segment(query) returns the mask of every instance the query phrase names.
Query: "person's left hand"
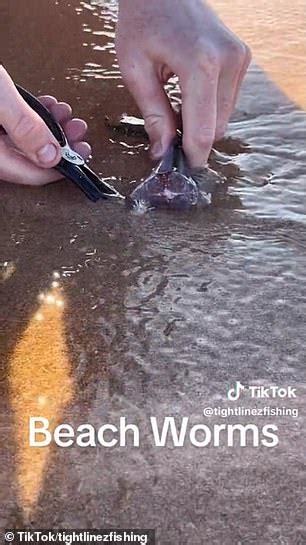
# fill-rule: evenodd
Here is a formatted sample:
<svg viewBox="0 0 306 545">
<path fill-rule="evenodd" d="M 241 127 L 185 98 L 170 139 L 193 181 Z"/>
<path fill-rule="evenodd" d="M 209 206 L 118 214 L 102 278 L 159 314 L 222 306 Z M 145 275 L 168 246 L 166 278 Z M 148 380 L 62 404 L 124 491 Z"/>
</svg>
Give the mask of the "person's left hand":
<svg viewBox="0 0 306 545">
<path fill-rule="evenodd" d="M 19 184 L 37 186 L 44 185 L 62 178 L 62 175 L 54 169 L 41 168 L 35 164 L 16 148 L 9 136 L 1 133 L 0 127 L 0 180 Z M 56 98 L 51 96 L 44 96 L 39 98 L 43 105 L 47 107 L 54 117 L 61 125 L 66 135 L 71 147 L 85 159 L 88 158 L 91 152 L 91 146 L 85 141 L 87 130 L 87 124 L 83 119 L 72 118 L 72 108 L 66 103 L 58 102 Z"/>
</svg>

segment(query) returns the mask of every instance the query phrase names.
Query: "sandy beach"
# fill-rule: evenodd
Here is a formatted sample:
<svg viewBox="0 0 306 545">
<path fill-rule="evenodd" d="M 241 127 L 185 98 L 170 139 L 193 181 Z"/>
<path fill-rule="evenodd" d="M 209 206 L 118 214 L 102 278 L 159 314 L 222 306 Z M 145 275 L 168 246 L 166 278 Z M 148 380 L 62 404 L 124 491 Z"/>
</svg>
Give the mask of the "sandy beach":
<svg viewBox="0 0 306 545">
<path fill-rule="evenodd" d="M 245 1 L 211 1 L 228 26 L 250 45 L 254 56 L 227 134 L 236 141 L 235 152 L 225 143 L 215 167 L 226 179 L 225 189 L 213 208 L 192 213 L 155 212 L 137 216 L 114 202 L 91 203 L 67 180 L 38 189 L 1 183 L 0 218 L 0 393 L 0 465 L 0 528 L 154 528 L 158 545 L 301 545 L 306 542 L 305 509 L 305 436 L 303 429 L 305 405 L 306 217 L 306 148 L 305 6 L 303 1 L 261 0 L 247 9 Z M 36 94 L 52 94 L 72 104 L 77 116 L 87 120 L 93 151 L 92 167 L 126 195 L 151 168 L 145 138 L 120 134 L 106 125 L 105 116 L 117 119 L 122 114 L 139 115 L 131 98 L 123 86 L 114 49 L 116 2 L 45 1 L 40 11 L 36 0 L 14 0 L 0 4 L 0 59 L 16 81 Z M 212 445 L 198 449 L 188 439 L 182 447 L 157 447 L 152 441 L 149 417 L 190 417 L 190 424 L 248 424 L 277 426 L 279 442 L 276 447 Z M 36 415 L 49 419 L 51 428 L 66 422 L 75 428 L 86 421 L 96 427 L 108 422 L 117 424 L 123 416 L 140 428 L 140 446 L 60 448 L 53 443 L 43 449 L 28 446 L 28 419 Z M 247 408 L 279 407 L 299 410 L 296 416 L 203 417 L 204 407 L 228 407 L 227 391 L 238 381 L 247 386 L 296 388 L 296 398 L 252 398 L 245 393 L 237 404 Z M 177 100 L 178 90 L 175 82 L 168 87 L 173 100 Z"/>
</svg>

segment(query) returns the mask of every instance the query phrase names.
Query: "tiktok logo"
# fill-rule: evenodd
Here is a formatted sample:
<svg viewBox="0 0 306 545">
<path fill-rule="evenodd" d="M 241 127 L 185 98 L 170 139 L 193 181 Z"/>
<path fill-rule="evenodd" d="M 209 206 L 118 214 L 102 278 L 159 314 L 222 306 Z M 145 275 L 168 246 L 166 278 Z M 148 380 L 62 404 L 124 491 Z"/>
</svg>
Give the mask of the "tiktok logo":
<svg viewBox="0 0 306 545">
<path fill-rule="evenodd" d="M 232 401 L 238 400 L 239 399 L 242 392 L 242 391 L 246 389 L 246 387 L 238 381 L 237 380 L 234 387 L 229 389 L 227 393 L 227 398 Z"/>
</svg>

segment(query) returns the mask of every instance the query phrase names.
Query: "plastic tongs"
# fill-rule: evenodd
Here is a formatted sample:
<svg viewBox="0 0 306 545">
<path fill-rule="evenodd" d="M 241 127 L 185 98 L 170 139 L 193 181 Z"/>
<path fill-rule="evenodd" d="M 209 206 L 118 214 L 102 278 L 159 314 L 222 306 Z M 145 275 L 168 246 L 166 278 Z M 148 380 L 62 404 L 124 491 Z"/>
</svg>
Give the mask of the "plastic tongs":
<svg viewBox="0 0 306 545">
<path fill-rule="evenodd" d="M 55 166 L 55 169 L 75 183 L 91 201 L 95 202 L 101 199 L 106 199 L 110 197 L 124 198 L 116 189 L 99 178 L 88 166 L 83 158 L 70 148 L 64 132 L 60 124 L 56 122 L 54 118 L 47 108 L 42 105 L 38 99 L 29 92 L 20 86 L 16 85 L 18 91 L 30 107 L 41 117 L 61 146 L 61 151 L 62 157 L 58 165 Z"/>
</svg>

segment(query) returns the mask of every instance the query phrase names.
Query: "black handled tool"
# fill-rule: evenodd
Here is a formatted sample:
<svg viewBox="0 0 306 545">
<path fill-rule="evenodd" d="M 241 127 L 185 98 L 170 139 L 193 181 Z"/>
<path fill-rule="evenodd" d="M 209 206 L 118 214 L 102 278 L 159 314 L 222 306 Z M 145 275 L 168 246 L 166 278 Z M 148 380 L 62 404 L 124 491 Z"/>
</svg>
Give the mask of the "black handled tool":
<svg viewBox="0 0 306 545">
<path fill-rule="evenodd" d="M 35 96 L 20 86 L 16 85 L 18 91 L 27 103 L 44 121 L 61 146 L 61 151 L 62 157 L 58 165 L 54 166 L 58 171 L 77 185 L 91 201 L 95 202 L 101 199 L 106 199 L 110 197 L 114 197 L 124 199 L 124 198 L 116 189 L 99 178 L 87 165 L 82 157 L 70 148 L 67 139 L 63 130 L 59 123 L 57 123 L 51 113 L 41 103 Z"/>
</svg>

